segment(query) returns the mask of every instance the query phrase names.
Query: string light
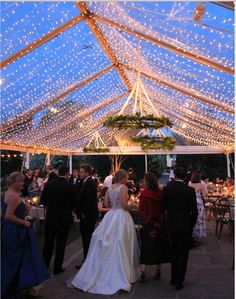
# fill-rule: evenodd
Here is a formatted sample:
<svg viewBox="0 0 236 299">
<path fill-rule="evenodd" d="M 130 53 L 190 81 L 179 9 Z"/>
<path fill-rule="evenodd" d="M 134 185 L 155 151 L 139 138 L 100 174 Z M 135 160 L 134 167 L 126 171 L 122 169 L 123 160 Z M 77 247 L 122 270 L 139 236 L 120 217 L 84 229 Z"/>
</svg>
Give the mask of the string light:
<svg viewBox="0 0 236 299">
<path fill-rule="evenodd" d="M 142 82 L 157 110 L 166 116 L 170 116 L 174 123 L 173 131 L 189 141 L 228 150 L 234 147 L 234 116 L 220 108 L 214 103 L 218 103 L 224 107 L 234 107 L 234 78 L 230 75 L 203 65 L 146 41 L 142 39 L 141 60 L 141 71 L 153 77 L 173 84 L 195 95 L 207 97 L 215 101 L 204 102 L 142 76 Z M 12 122 L 29 111 L 43 105 L 102 70 L 111 65 L 111 61 L 84 20 L 77 24 L 33 51 L 3 69 L 0 80 L 2 87 L 2 124 Z M 122 97 L 116 101 L 105 104 L 127 90 L 116 70 L 112 68 L 109 72 L 35 114 L 2 132 L 2 139 L 5 144 L 41 148 L 47 150 L 80 151 L 89 141 L 96 129 L 108 146 L 113 144 L 117 132 L 103 127 L 103 123 L 107 116 L 117 114 L 125 102 L 127 97 Z M 96 14 L 137 31 L 199 56 L 205 57 L 228 68 L 234 68 L 233 12 L 228 11 L 224 14 L 219 13 L 222 9 L 208 2 L 201 22 L 190 22 L 195 8 L 195 3 L 151 2 L 135 2 L 130 5 L 124 2 L 87 2 L 89 9 Z M 74 3 L 34 2 L 18 3 L 14 5 L 2 4 L 2 31 L 0 36 L 2 47 L 1 59 L 3 60 L 60 25 L 81 13 Z M 137 37 L 124 32 L 100 21 L 96 21 L 118 61 L 129 68 L 137 69 Z M 133 87 L 137 77 L 136 73 L 124 68 L 124 73 Z M 148 112 L 153 113 L 152 108 L 145 104 Z M 97 105 L 98 109 L 91 109 Z"/>
</svg>

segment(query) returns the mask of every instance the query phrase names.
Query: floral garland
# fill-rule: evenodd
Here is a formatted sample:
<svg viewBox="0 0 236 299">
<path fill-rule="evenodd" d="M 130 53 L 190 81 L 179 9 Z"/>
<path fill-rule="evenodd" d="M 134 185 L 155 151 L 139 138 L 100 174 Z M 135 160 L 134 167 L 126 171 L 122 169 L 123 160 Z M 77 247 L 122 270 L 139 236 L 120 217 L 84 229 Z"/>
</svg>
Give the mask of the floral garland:
<svg viewBox="0 0 236 299">
<path fill-rule="evenodd" d="M 134 129 L 138 129 L 149 128 L 158 129 L 162 127 L 167 127 L 165 126 L 171 127 L 172 123 L 169 118 L 163 116 L 159 117 L 155 116 L 152 114 L 147 115 L 143 116 L 138 112 L 134 115 L 117 115 L 109 117 L 105 120 L 104 125 L 105 126 L 121 129 L 127 129 L 131 128 Z"/>
<path fill-rule="evenodd" d="M 83 147 L 83 152 L 92 152 L 101 153 L 110 152 L 110 149 L 106 147 L 101 148 L 89 147 L 85 147 L 84 149 Z"/>
<path fill-rule="evenodd" d="M 175 146 L 175 139 L 169 136 L 165 137 L 151 137 L 146 135 L 144 136 L 140 136 L 130 137 L 131 141 L 135 143 L 140 143 L 142 150 L 146 151 L 149 150 L 173 150 L 173 149 Z"/>
</svg>

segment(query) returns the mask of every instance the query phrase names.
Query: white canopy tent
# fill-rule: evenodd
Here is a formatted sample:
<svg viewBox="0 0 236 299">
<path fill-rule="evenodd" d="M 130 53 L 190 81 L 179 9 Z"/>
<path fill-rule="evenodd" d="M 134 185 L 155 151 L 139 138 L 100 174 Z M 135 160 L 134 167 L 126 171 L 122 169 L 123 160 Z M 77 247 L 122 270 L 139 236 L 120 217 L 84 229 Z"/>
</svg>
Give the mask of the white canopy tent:
<svg viewBox="0 0 236 299">
<path fill-rule="evenodd" d="M 2 46 L 1 61 L 1 88 L 2 92 L 1 129 L 2 136 L 1 145 L 2 150 L 16 150 L 27 153 L 47 153 L 47 161 L 50 162 L 50 155 L 87 155 L 122 154 L 129 155 L 146 154 L 140 147 L 122 142 L 117 137 L 117 131 L 103 126 L 104 121 L 108 116 L 116 115 L 125 104 L 128 96 L 135 84 L 138 74 L 137 58 L 138 54 L 138 43 L 141 42 L 140 65 L 140 76 L 152 104 L 144 103 L 144 109 L 149 113 L 153 113 L 153 106 L 159 114 L 171 119 L 173 127 L 164 133 L 177 138 L 175 149 L 171 151 L 148 151 L 148 154 L 207 154 L 226 153 L 229 175 L 229 152 L 234 152 L 234 3 L 207 2 L 200 19 L 196 18 L 199 3 L 189 2 L 65 2 L 16 2 L 1 2 L 1 42 Z M 106 145 L 110 149 L 110 153 L 84 153 L 83 149 L 90 141 L 95 131 L 99 133 Z"/>
</svg>

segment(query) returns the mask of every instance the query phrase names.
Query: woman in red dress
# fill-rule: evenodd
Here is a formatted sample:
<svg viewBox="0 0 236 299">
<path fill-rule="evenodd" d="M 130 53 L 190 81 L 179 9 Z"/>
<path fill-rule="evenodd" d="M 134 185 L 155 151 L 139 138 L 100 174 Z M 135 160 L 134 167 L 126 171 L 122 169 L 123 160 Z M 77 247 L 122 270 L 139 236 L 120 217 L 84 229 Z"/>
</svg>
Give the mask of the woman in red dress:
<svg viewBox="0 0 236 299">
<path fill-rule="evenodd" d="M 161 263 L 165 262 L 169 262 L 169 245 L 167 232 L 165 224 L 165 217 L 163 212 L 161 209 L 161 204 L 162 194 L 158 184 L 157 178 L 152 172 L 148 172 L 144 177 L 145 188 L 141 191 L 139 205 L 139 212 L 143 222 L 143 226 L 140 231 L 141 241 L 141 254 L 140 258 L 141 270 L 141 281 L 145 281 L 145 265 L 156 265 L 156 273 L 154 277 L 156 279 L 160 279 L 161 274 L 160 269 Z"/>
</svg>

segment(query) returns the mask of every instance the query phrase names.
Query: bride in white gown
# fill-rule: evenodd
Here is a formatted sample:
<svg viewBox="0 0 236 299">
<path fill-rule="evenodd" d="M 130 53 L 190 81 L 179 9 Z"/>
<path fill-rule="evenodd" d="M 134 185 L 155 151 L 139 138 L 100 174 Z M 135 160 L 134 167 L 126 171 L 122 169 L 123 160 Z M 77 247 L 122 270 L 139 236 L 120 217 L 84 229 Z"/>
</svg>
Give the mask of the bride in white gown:
<svg viewBox="0 0 236 299">
<path fill-rule="evenodd" d="M 129 212 L 128 197 L 128 190 L 125 185 L 129 176 L 126 171 L 121 169 L 117 172 L 115 177 L 116 183 L 111 186 L 106 193 L 105 204 L 110 205 L 111 209 L 104 217 L 101 223 L 93 233 L 87 257 L 80 270 L 75 276 L 72 281 L 72 285 L 77 288 L 89 293 L 109 295 L 114 294 L 120 290 L 131 291 L 131 284 L 138 280 L 139 250 L 134 224 Z"/>
</svg>

